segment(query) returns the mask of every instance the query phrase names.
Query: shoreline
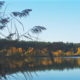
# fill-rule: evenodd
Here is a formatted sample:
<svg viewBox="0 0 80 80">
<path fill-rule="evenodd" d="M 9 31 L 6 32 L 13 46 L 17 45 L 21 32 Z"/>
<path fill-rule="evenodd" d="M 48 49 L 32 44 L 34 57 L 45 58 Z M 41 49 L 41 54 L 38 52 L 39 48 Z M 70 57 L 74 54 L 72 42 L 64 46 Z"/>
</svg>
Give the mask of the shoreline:
<svg viewBox="0 0 80 80">
<path fill-rule="evenodd" d="M 25 58 L 25 57 L 28 58 L 28 57 L 35 58 L 40 58 L 38 57 L 42 58 L 40 57 L 45 58 L 43 57 L 48 58 L 50 58 L 50 56 L 0 56 L 0 58 L 4 58 L 2 57 L 9 58 L 17 58 L 15 57 L 20 58 L 20 57 Z M 62 58 L 75 57 L 80 57 L 80 55 L 73 55 L 71 56 L 53 56 L 53 58 Z"/>
</svg>

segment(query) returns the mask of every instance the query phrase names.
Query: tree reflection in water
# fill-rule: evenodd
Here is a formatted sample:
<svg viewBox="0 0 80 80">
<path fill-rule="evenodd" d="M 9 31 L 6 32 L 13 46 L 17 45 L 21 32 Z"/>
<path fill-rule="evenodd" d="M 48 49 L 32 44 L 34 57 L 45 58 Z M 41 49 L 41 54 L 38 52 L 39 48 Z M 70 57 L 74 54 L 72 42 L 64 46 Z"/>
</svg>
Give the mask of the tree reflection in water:
<svg viewBox="0 0 80 80">
<path fill-rule="evenodd" d="M 15 79 L 16 80 L 20 80 L 22 75 L 23 75 L 23 77 L 27 80 L 29 79 L 32 80 L 33 76 L 32 77 L 32 73 L 33 71 L 36 75 L 36 71 L 40 70 L 39 71 L 49 70 L 53 69 L 54 70 L 62 70 L 67 69 L 80 68 L 80 59 L 78 58 L 56 58 L 58 57 L 54 58 L 53 59 L 53 63 L 52 60 L 50 58 L 46 57 L 4 57 L 4 61 L 3 58 L 0 58 L 0 80 L 2 80 L 4 78 L 6 80 L 11 80 L 11 77 Z"/>
</svg>

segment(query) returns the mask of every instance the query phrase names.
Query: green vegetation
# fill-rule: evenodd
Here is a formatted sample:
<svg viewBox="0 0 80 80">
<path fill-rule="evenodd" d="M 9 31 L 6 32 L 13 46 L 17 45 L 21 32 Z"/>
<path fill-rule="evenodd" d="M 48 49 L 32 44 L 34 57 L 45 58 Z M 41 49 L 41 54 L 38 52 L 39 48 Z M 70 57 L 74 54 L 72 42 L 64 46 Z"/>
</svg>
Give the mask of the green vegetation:
<svg viewBox="0 0 80 80">
<path fill-rule="evenodd" d="M 44 30 L 46 30 L 46 28 L 42 26 L 35 26 L 32 28 L 26 31 L 24 30 L 26 30 L 22 22 L 23 18 L 24 18 L 29 15 L 29 13 L 33 10 L 31 9 L 25 9 L 21 11 L 17 11 L 17 12 L 14 11 L 9 14 L 6 15 L 6 7 L 3 12 L 1 11 L 0 12 L 2 12 L 0 15 L 0 39 L 1 37 L 0 42 L 0 55 L 1 57 L 8 56 L 36 56 L 34 57 L 39 56 L 45 57 L 44 56 L 50 57 L 49 56 L 51 57 L 56 56 L 69 56 L 80 55 L 80 44 L 67 43 L 59 42 L 49 43 L 51 42 L 37 42 L 36 40 L 36 43 L 33 39 L 35 38 L 37 41 L 38 39 L 39 32 L 40 33 Z M 0 1 L 0 8 L 2 8 L 3 7 L 5 2 L 4 1 Z M 23 39 L 27 38 L 25 39 L 29 39 L 32 41 L 27 42 L 25 41 L 21 41 L 23 37 Z M 33 33 L 38 35 L 36 37 L 32 35 L 34 34 Z M 5 31 L 7 31 L 7 34 L 5 34 Z M 20 28 L 18 27 L 16 26 L 20 26 Z"/>
<path fill-rule="evenodd" d="M 6 75 L 7 74 L 15 73 L 21 71 L 24 75 L 24 70 L 29 71 L 44 70 L 48 68 L 49 69 L 57 69 L 62 70 L 66 68 L 80 67 L 80 59 L 65 59 L 65 60 L 61 58 L 62 57 L 75 56 L 80 56 L 80 43 L 72 43 L 56 42 L 52 42 L 54 43 L 48 42 L 44 42 L 34 41 L 34 39 L 38 40 L 38 36 L 43 30 L 46 30 L 46 28 L 42 26 L 35 26 L 32 28 L 26 31 L 24 30 L 26 30 L 23 24 L 20 20 L 24 17 L 24 18 L 29 15 L 29 13 L 33 10 L 31 9 L 27 9 L 17 12 L 12 12 L 8 15 L 5 14 L 6 10 L 6 7 L 4 11 L 0 15 L 0 80 L 3 77 L 7 80 Z M 1 9 L 4 4 L 4 1 L 0 1 L 0 7 Z M 32 41 L 26 41 L 22 40 L 22 38 L 25 39 L 25 38 L 30 40 Z M 37 37 L 33 36 L 33 33 L 38 35 L 36 36 Z M 18 29 L 20 28 L 16 26 L 20 26 L 21 28 L 21 30 Z M 54 58 L 56 57 L 60 57 L 60 58 Z M 4 32 L 7 31 L 7 34 Z M 6 17 L 7 16 L 9 17 Z"/>
<path fill-rule="evenodd" d="M 65 56 L 77 56 L 78 55 L 79 57 L 80 53 L 80 47 L 79 49 L 80 45 L 80 44 L 76 43 L 70 43 L 56 42 L 51 43 L 49 42 L 44 42 L 30 41 L 20 41 L 6 40 L 0 40 L 0 56 L 36 56 L 34 57 L 39 56 L 45 57 L 43 56 L 45 56 L 49 57 L 51 53 L 53 56 L 62 56 L 60 57 Z"/>
</svg>

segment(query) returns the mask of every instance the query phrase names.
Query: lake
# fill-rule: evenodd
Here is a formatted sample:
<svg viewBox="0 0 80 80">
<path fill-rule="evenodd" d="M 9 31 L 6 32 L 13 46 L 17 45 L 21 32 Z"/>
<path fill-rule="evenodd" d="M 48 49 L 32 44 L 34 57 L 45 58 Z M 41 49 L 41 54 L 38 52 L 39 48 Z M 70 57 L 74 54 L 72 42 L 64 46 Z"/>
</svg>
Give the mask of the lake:
<svg viewBox="0 0 80 80">
<path fill-rule="evenodd" d="M 0 71 L 1 80 L 7 80 L 5 79 L 10 80 L 80 80 L 80 57 L 71 57 L 59 58 L 55 57 L 57 58 L 53 58 L 53 62 L 50 58 L 44 57 L 43 58 L 39 57 L 38 58 L 34 57 L 30 58 L 32 57 L 26 57 L 24 58 L 22 57 L 18 59 L 16 58 L 12 59 L 14 58 L 5 58 L 4 61 L 1 61 L 0 59 L 0 63 L 2 67 L 1 67 L 2 69 L 0 70 L 1 72 Z"/>
</svg>

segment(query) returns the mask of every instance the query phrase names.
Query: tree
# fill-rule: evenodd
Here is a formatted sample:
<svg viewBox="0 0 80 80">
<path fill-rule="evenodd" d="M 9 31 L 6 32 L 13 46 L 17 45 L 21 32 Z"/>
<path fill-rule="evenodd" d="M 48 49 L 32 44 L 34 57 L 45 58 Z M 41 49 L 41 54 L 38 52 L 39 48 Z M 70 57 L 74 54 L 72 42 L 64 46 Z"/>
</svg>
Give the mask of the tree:
<svg viewBox="0 0 80 80">
<path fill-rule="evenodd" d="M 24 26 L 21 20 L 23 18 L 24 18 L 29 15 L 32 10 L 33 9 L 25 9 L 21 11 L 17 11 L 17 12 L 14 11 L 7 15 L 4 13 L 6 13 L 6 9 L 5 7 L 4 12 L 1 12 L 0 17 L 0 38 L 2 39 L 3 38 L 9 40 L 19 40 L 23 37 L 27 39 L 33 40 L 33 38 L 37 39 L 37 37 L 34 37 L 31 33 L 39 34 L 40 33 L 44 30 L 46 30 L 46 28 L 42 26 L 35 26 L 32 28 L 26 31 Z M 0 1 L 0 8 L 2 8 L 2 6 L 3 6 L 5 2 L 4 1 Z M 17 26 L 18 23 L 22 28 L 22 32 L 20 32 Z M 8 33 L 9 34 L 5 34 L 4 31 L 5 27 L 7 29 Z"/>
<path fill-rule="evenodd" d="M 77 50 L 77 54 L 80 55 L 80 46 Z"/>
</svg>

